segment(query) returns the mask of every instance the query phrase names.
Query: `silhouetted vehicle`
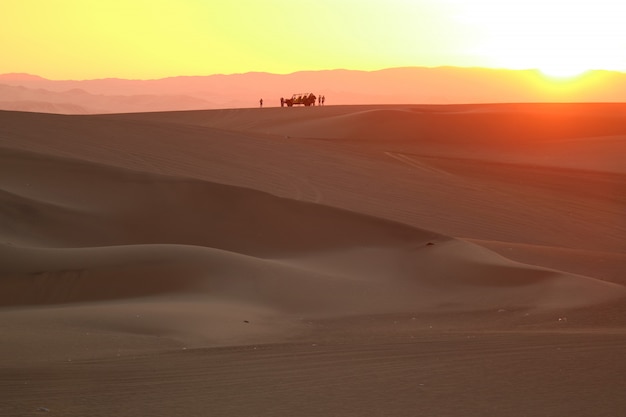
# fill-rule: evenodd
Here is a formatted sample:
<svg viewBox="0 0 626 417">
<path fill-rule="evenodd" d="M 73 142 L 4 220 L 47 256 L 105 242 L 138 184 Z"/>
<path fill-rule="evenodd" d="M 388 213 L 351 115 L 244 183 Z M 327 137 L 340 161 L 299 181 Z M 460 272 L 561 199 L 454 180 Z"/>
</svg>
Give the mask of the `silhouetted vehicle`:
<svg viewBox="0 0 626 417">
<path fill-rule="evenodd" d="M 316 96 L 312 93 L 298 93 L 293 95 L 290 99 L 285 99 L 285 103 L 288 107 L 292 107 L 294 105 L 299 105 L 301 104 L 307 106 L 315 105 L 316 100 Z"/>
</svg>

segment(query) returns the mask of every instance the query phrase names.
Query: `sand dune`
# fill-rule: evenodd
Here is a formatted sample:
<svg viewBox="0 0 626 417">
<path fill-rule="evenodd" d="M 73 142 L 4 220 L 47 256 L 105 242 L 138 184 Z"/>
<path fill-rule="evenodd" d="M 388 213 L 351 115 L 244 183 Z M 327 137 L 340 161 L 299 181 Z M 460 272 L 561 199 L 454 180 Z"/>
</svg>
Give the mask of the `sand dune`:
<svg viewBox="0 0 626 417">
<path fill-rule="evenodd" d="M 27 256 L 29 249 L 7 248 L 4 264 L 7 273 L 17 272 L 31 277 L 15 279 L 16 291 L 4 290 L 5 303 L 31 304 L 75 302 L 166 293 L 180 288 L 193 292 L 203 285 L 212 287 L 215 280 L 233 280 L 236 287 L 260 270 L 269 270 L 270 276 L 289 277 L 272 284 L 253 281 L 244 285 L 269 289 L 295 298 L 289 304 L 305 305 L 319 282 L 318 303 L 326 305 L 324 298 L 333 297 L 337 309 L 362 314 L 377 312 L 376 295 L 395 300 L 385 308 L 397 307 L 398 311 L 425 308 L 422 293 L 429 294 L 428 306 L 447 303 L 447 293 L 454 292 L 457 299 L 460 290 L 446 287 L 452 284 L 473 287 L 514 287 L 513 299 L 521 292 L 518 288 L 560 278 L 560 274 L 505 262 L 497 255 L 478 251 L 469 243 L 458 241 L 451 245 L 450 238 L 399 224 L 333 208 L 281 198 L 257 191 L 212 183 L 159 176 L 54 158 L 10 151 L 4 160 L 5 180 L 3 224 L 11 225 L 3 237 L 18 246 L 70 248 L 49 252 L 42 248 Z M 621 291 L 614 285 L 588 279 L 579 296 L 569 298 L 572 305 L 593 303 L 594 287 L 608 299 Z M 480 298 L 493 298 L 492 304 L 484 305 L 471 298 L 457 303 L 464 308 L 534 307 L 537 296 L 509 305 L 499 293 L 489 297 L 486 291 Z M 332 267 L 306 284 L 295 277 L 310 271 L 315 277 L 318 263 L 326 266 L 330 257 L 343 276 L 334 280 L 342 285 L 344 280 L 356 287 L 345 286 L 345 294 L 328 284 L 337 273 Z M 395 298 L 375 290 L 371 296 L 362 297 L 365 290 L 358 285 L 364 279 L 386 287 L 400 280 Z M 288 258 L 296 271 L 254 260 Z M 166 256 L 170 251 L 202 260 L 193 273 L 185 268 L 200 262 Z M 430 293 L 430 285 L 443 288 L 440 301 Z M 306 270 L 298 271 L 298 257 L 309 259 Z M 32 184 L 29 179 L 35 172 L 46 179 Z M 193 245 L 200 248 L 169 247 L 160 245 Z M 200 280 L 204 274 L 208 282 L 203 284 L 186 282 Z M 367 305 L 371 308 L 353 309 L 353 303 Z M 308 289 L 296 296 L 298 286 Z M 406 306 L 401 301 L 403 294 L 408 296 Z M 416 285 L 411 294 L 406 284 Z M 69 295 L 62 289 L 74 287 Z M 59 262 L 62 258 L 80 260 Z M 140 282 L 133 286 L 131 276 Z M 128 288 L 129 294 L 118 288 Z M 108 271 L 101 277 L 100 270 Z"/>
<path fill-rule="evenodd" d="M 30 415 L 46 405 L 64 415 L 80 415 L 97 406 L 104 414 L 139 415 L 154 393 L 140 382 L 136 400 L 124 399 L 123 374 L 131 371 L 143 376 L 157 368 L 166 373 L 156 379 L 166 384 L 186 381 L 186 389 L 201 395 L 207 382 L 187 384 L 197 366 L 210 374 L 208 364 L 221 354 L 225 363 L 250 359 L 249 352 L 261 347 L 270 357 L 254 356 L 256 366 L 238 369 L 239 382 L 220 376 L 218 380 L 241 387 L 251 398 L 239 398 L 240 408 L 226 402 L 216 408 L 219 415 L 239 415 L 244 409 L 262 415 L 278 415 L 242 381 L 268 375 L 280 380 L 280 358 L 302 357 L 297 367 L 325 367 L 327 360 L 337 363 L 335 372 L 358 372 L 348 357 L 362 357 L 392 379 L 403 380 L 403 366 L 413 366 L 415 352 L 455 367 L 454 359 L 441 359 L 441 346 L 453 353 L 463 348 L 459 341 L 481 338 L 476 353 L 503 355 L 523 374 L 525 357 L 549 367 L 550 354 L 541 359 L 502 340 L 507 335 L 540 348 L 554 345 L 564 333 L 581 335 L 583 344 L 573 344 L 587 366 L 596 367 L 596 354 L 615 355 L 626 345 L 623 331 L 626 290 L 623 272 L 626 235 L 626 174 L 620 158 L 626 145 L 625 106 L 619 104 L 420 106 L 366 106 L 299 109 L 254 109 L 84 116 L 63 116 L 0 111 L 0 323 L 5 338 L 0 348 L 0 364 L 14 374 L 1 388 L 9 415 Z M 405 390 L 387 391 L 375 381 L 360 387 L 357 376 L 345 382 L 356 391 L 341 394 L 351 410 L 326 409 L 336 415 L 374 415 L 388 407 L 367 395 L 371 389 L 404 403 L 393 415 L 412 415 L 416 407 L 442 411 L 431 415 L 458 415 L 460 407 L 440 402 L 440 395 L 458 395 L 477 367 L 442 378 L 438 396 L 418 396 L 424 385 L 413 378 Z M 320 407 L 305 409 L 289 395 L 312 393 L 320 401 L 327 380 L 316 374 L 285 389 L 293 394 L 268 393 L 266 397 L 285 404 L 285 412 L 312 416 Z M 127 405 L 124 410 L 95 398 L 84 404 L 70 399 L 85 386 L 81 371 L 113 380 L 103 392 Z M 189 415 L 202 415 L 214 395 L 187 406 L 159 391 L 165 414 L 184 408 Z M 525 415 L 521 397 L 475 397 L 510 411 L 505 415 Z M 602 411 L 611 416 L 620 390 L 596 385 L 612 401 Z M 502 380 L 482 358 L 478 361 L 493 372 L 484 382 L 497 392 Z M 482 415 L 485 409 L 464 396 L 466 415 Z M 41 395 L 19 387 L 18 374 L 25 374 Z M 604 354 L 588 350 L 596 335 L 611 339 L 599 344 Z M 572 415 L 584 415 L 590 408 L 554 408 Z M 559 394 L 551 385 L 544 402 L 555 401 Z M 524 388 L 537 395 L 529 377 Z M 168 360 L 175 371 L 162 368 Z"/>
</svg>

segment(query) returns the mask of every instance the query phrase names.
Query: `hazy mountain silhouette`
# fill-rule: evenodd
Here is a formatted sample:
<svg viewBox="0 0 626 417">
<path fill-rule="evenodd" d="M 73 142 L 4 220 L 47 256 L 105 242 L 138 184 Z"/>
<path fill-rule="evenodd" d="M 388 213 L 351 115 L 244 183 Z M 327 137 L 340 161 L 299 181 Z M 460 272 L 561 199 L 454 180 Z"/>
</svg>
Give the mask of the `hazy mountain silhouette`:
<svg viewBox="0 0 626 417">
<path fill-rule="evenodd" d="M 293 93 L 308 92 L 325 95 L 329 104 L 393 104 L 416 103 L 440 104 L 461 103 L 536 102 L 626 102 L 626 73 L 605 71 L 593 71 L 574 81 L 551 81 L 537 71 L 447 67 L 432 68 L 408 67 L 368 72 L 348 70 L 306 71 L 283 75 L 253 72 L 242 74 L 202 76 L 184 76 L 150 80 L 132 80 L 112 78 L 80 81 L 64 80 L 50 80 L 31 74 L 0 74 L 0 109 L 66 113 L 103 113 L 248 107 L 257 107 L 259 98 L 264 98 L 265 106 L 280 106 L 280 97 L 290 97 Z"/>
</svg>

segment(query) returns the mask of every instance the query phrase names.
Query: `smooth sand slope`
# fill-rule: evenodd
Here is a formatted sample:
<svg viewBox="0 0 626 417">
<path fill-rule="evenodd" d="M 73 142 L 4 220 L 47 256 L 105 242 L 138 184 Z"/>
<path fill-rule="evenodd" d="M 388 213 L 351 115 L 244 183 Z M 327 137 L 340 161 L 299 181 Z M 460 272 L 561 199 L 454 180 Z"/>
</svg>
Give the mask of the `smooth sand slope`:
<svg viewBox="0 0 626 417">
<path fill-rule="evenodd" d="M 626 164 L 626 104 L 513 104 L 452 106 L 354 106 L 226 110 L 85 116 L 0 112 L 0 367 L 0 412 L 5 415 L 228 416 L 334 415 L 339 416 L 619 415 L 626 408 L 623 351 L 626 346 Z"/>
</svg>

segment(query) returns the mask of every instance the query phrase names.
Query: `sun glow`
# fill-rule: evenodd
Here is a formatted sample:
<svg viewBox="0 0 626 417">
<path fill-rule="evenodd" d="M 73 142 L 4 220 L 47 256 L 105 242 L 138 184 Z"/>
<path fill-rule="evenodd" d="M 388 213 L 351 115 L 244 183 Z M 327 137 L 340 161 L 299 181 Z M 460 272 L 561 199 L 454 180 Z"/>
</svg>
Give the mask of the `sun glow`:
<svg viewBox="0 0 626 417">
<path fill-rule="evenodd" d="M 591 70 L 588 68 L 580 68 L 573 66 L 564 65 L 562 66 L 558 65 L 556 66 L 546 66 L 538 69 L 540 72 L 546 76 L 551 78 L 562 79 L 569 79 L 581 76 Z"/>
<path fill-rule="evenodd" d="M 236 2 L 223 0 L 114 0 L 100 1 L 70 0 L 21 0 L 3 2 L 0 15 L 0 40 L 4 41 L 0 72 L 28 72 L 51 78 L 84 78 L 107 77 L 141 78 L 260 71 L 277 73 L 338 68 L 368 70 L 402 66 L 450 66 L 519 69 L 536 69 L 551 77 L 572 77 L 593 69 L 626 71 L 626 2 L 619 0 L 343 0 L 240 0 Z M 305 20 L 311 23 L 306 30 L 303 24 Z"/>
<path fill-rule="evenodd" d="M 472 48 L 473 55 L 484 58 L 489 66 L 513 69 L 536 69 L 549 77 L 564 78 L 579 76 L 590 70 L 599 69 L 623 71 L 626 67 L 626 26 L 620 21 L 626 13 L 626 3 L 616 0 L 577 1 L 565 0 L 488 0 L 476 1 L 446 0 L 455 4 L 459 11 L 457 18 L 460 23 L 477 31 L 476 39 Z"/>
<path fill-rule="evenodd" d="M 566 79 L 580 76 L 593 69 L 589 61 L 590 57 L 585 54 L 581 54 L 577 51 L 573 50 L 567 50 L 566 45 L 555 45 L 546 52 L 554 51 L 552 54 L 546 53 L 541 58 L 541 62 L 536 67 L 541 73 L 549 77 L 559 79 Z M 600 61 L 600 57 L 596 57 L 594 62 Z"/>
</svg>

